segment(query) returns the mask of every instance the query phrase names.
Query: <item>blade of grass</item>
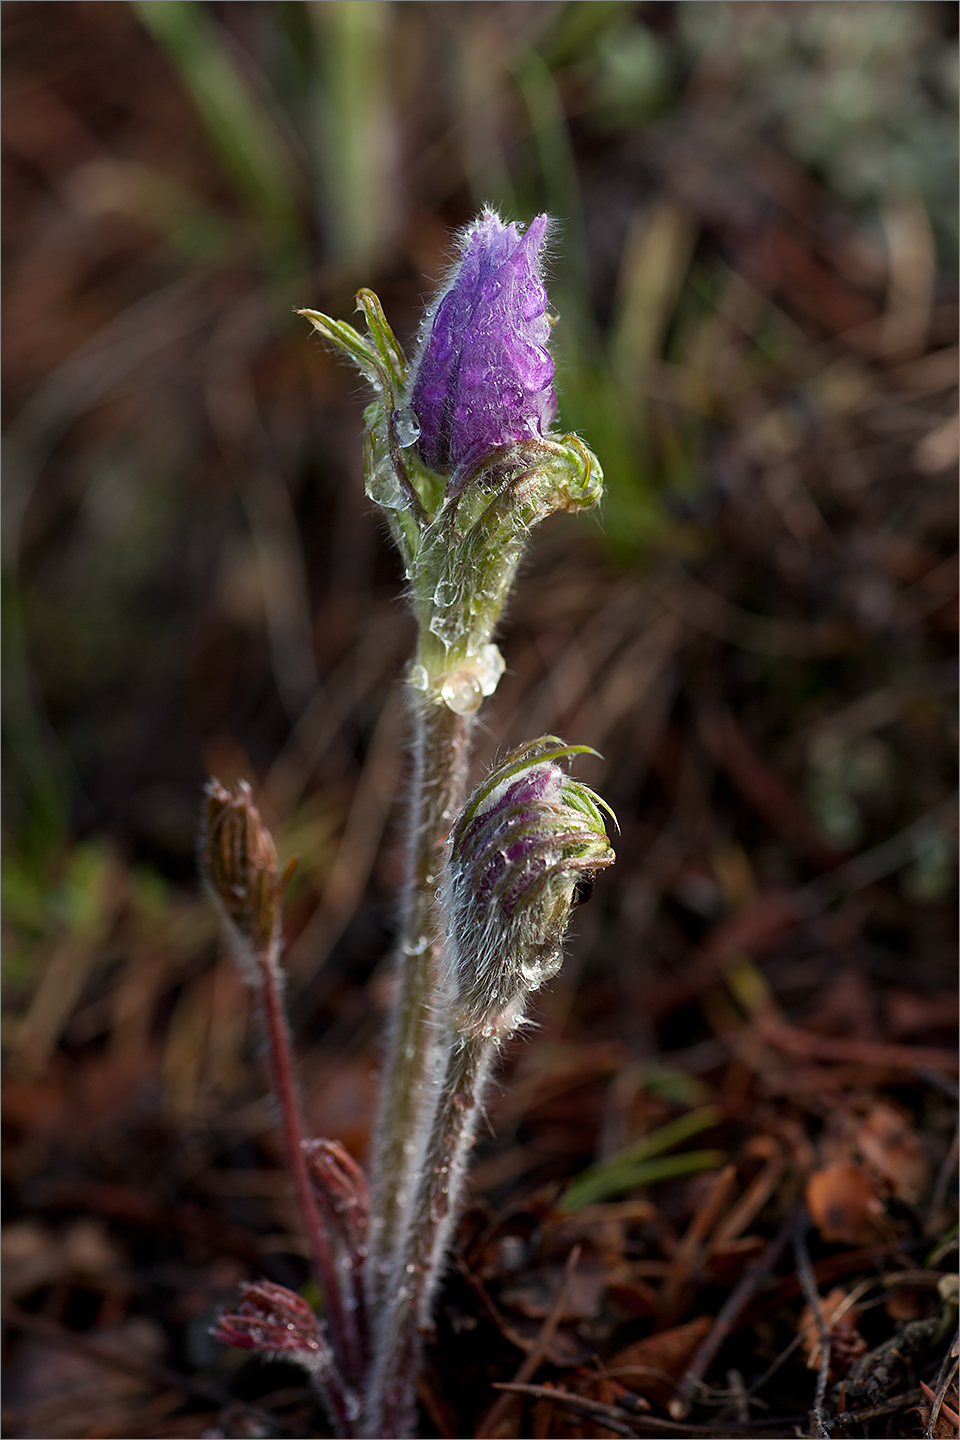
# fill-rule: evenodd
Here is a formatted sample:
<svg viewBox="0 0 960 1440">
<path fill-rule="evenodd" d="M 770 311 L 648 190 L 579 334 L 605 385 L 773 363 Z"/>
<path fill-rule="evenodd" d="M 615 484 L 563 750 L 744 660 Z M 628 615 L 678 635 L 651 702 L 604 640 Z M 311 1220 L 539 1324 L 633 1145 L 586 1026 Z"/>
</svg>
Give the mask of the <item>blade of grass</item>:
<svg viewBox="0 0 960 1440">
<path fill-rule="evenodd" d="M 561 95 L 550 68 L 541 54 L 530 46 L 515 60 L 511 71 L 527 109 L 541 169 L 544 198 L 549 211 L 564 221 L 564 259 L 555 291 L 563 323 L 556 330 L 564 423 L 593 437 L 608 474 L 616 476 L 617 483 L 609 488 L 604 504 L 604 527 L 616 538 L 623 538 L 633 553 L 662 525 L 664 517 L 651 483 L 645 422 L 637 423 L 635 397 L 621 392 L 611 381 L 609 366 L 592 306 L 583 209 L 576 162 Z"/>
<path fill-rule="evenodd" d="M 653 1157 L 660 1155 L 697 1133 L 718 1123 L 723 1113 L 716 1105 L 707 1105 L 691 1111 L 666 1124 L 599 1164 L 591 1167 L 576 1177 L 559 1204 L 568 1211 L 596 1201 L 635 1185 L 665 1178 L 672 1173 L 684 1173 L 683 1163 L 689 1163 L 690 1155 L 671 1156 L 668 1161 L 653 1161 Z M 717 1151 L 690 1152 L 699 1157 L 720 1155 L 720 1164 L 724 1157 Z M 708 1168 L 715 1162 L 711 1160 L 688 1168 Z M 679 1170 L 668 1168 L 675 1163 L 682 1162 Z M 664 1164 L 668 1169 L 661 1173 Z"/>
<path fill-rule="evenodd" d="M 597 1203 L 629 1189 L 708 1169 L 718 1169 L 727 1159 L 725 1152 L 714 1149 L 705 1149 L 619 1166 L 576 1182 L 560 1201 L 560 1208 L 565 1211 L 575 1210 L 585 1205 Z"/>
<path fill-rule="evenodd" d="M 193 0 L 167 0 L 161 4 L 132 0 L 133 8 L 148 31 L 171 58 L 232 178 L 263 224 L 270 247 L 297 242 L 301 235 L 301 222 L 295 198 L 296 176 L 290 152 L 267 107 L 255 96 L 231 56 L 206 8 Z"/>
<path fill-rule="evenodd" d="M 381 0 L 357 4 L 349 0 L 315 1 L 308 6 L 316 44 L 316 66 L 322 82 L 314 91 L 315 156 L 325 200 L 324 227 L 333 260 L 353 273 L 369 272 L 391 243 L 396 223 L 395 189 L 392 144 L 397 130 L 390 113 L 390 88 L 387 55 L 393 8 Z"/>
</svg>

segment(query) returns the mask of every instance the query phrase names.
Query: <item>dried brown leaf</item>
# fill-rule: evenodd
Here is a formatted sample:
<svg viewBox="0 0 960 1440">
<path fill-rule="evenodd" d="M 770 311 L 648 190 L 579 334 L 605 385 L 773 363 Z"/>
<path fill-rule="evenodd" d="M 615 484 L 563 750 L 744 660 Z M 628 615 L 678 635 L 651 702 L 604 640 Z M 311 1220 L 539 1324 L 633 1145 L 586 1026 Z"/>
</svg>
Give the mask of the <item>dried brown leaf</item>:
<svg viewBox="0 0 960 1440">
<path fill-rule="evenodd" d="M 806 1187 L 806 1204 L 811 1217 L 825 1240 L 859 1246 L 871 1245 L 891 1238 L 892 1230 L 875 1182 L 861 1166 L 838 1161 L 816 1172 L 810 1177 Z"/>
<path fill-rule="evenodd" d="M 658 1404 L 666 1405 L 686 1367 L 713 1323 L 713 1316 L 702 1315 L 687 1323 L 651 1335 L 623 1349 L 612 1358 L 606 1368 L 608 1375 L 629 1385 Z"/>
</svg>

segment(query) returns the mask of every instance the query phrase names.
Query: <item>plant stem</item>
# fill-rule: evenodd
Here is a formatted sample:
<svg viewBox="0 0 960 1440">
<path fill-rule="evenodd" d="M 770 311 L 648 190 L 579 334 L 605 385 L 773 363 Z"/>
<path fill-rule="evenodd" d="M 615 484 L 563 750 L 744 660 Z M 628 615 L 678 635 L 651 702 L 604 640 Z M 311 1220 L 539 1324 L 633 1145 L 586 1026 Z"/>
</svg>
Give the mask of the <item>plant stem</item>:
<svg viewBox="0 0 960 1440">
<path fill-rule="evenodd" d="M 268 950 L 257 958 L 274 1093 L 279 1106 L 288 1167 L 293 1179 L 317 1277 L 323 1287 L 335 1354 L 348 1380 L 355 1384 L 359 1382 L 363 1366 L 357 1313 L 345 1307 L 338 1271 L 310 1178 L 304 1145 L 305 1129 L 299 1092 L 295 1076 L 289 1029 L 282 996 L 282 974 L 279 963 L 279 923 L 275 928 Z"/>
<path fill-rule="evenodd" d="M 416 696 L 409 840 L 398 957 L 399 987 L 387 1049 L 371 1174 L 373 1178 L 368 1260 L 366 1265 L 368 1308 L 371 1319 L 380 1313 L 419 1163 L 417 1151 L 424 1144 L 424 1122 L 431 1106 L 431 1087 L 437 1055 L 436 1020 L 438 960 L 444 937 L 435 894 L 443 871 L 445 838 L 464 800 L 472 717 L 455 714 L 442 704 L 426 705 Z"/>
<path fill-rule="evenodd" d="M 364 1417 L 364 1435 L 394 1437 L 409 1435 L 414 1417 L 414 1391 L 424 1334 L 428 1332 L 433 1298 L 441 1277 L 450 1235 L 458 1214 L 467 1161 L 480 1111 L 480 1101 L 496 1050 L 495 1040 L 453 1034 L 448 1042 L 443 1077 L 433 1092 L 435 1110 L 430 1119 L 430 1139 L 419 1161 L 419 1179 L 408 1215 L 393 1276 L 392 1293 L 384 1299 L 379 1321 Z"/>
</svg>

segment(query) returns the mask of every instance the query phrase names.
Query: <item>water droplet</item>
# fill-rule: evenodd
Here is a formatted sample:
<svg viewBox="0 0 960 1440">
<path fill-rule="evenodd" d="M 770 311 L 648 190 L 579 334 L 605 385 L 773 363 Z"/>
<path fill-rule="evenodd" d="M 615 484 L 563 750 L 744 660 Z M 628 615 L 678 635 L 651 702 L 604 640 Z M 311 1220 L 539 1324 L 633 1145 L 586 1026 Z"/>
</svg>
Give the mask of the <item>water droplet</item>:
<svg viewBox="0 0 960 1440">
<path fill-rule="evenodd" d="M 479 681 L 471 671 L 461 669 L 446 676 L 441 687 L 441 697 L 448 708 L 456 714 L 467 715 L 475 713 L 481 705 L 484 694 Z"/>
<path fill-rule="evenodd" d="M 421 426 L 416 413 L 409 408 L 395 410 L 392 415 L 393 431 L 398 443 L 402 448 L 406 448 L 414 444 L 420 436 Z"/>
<path fill-rule="evenodd" d="M 490 643 L 484 647 L 475 663 L 475 672 L 484 697 L 494 693 L 505 668 L 505 662 L 501 653 L 496 645 Z"/>
<path fill-rule="evenodd" d="M 445 645 L 449 645 L 457 633 L 458 625 L 456 617 L 440 614 L 434 614 L 429 623 L 430 632 L 443 641 Z"/>
<path fill-rule="evenodd" d="M 435 589 L 433 599 L 435 604 L 442 607 L 451 606 L 458 598 L 458 586 L 450 580 L 440 580 Z"/>
<path fill-rule="evenodd" d="M 412 664 L 408 673 L 408 682 L 412 688 L 423 693 L 427 690 L 429 683 L 429 678 L 426 670 L 424 666 L 417 664 Z"/>
<path fill-rule="evenodd" d="M 395 473 L 388 459 L 382 459 L 372 471 L 368 471 L 365 480 L 365 492 L 373 501 L 384 508 L 405 509 L 409 502 Z"/>
</svg>

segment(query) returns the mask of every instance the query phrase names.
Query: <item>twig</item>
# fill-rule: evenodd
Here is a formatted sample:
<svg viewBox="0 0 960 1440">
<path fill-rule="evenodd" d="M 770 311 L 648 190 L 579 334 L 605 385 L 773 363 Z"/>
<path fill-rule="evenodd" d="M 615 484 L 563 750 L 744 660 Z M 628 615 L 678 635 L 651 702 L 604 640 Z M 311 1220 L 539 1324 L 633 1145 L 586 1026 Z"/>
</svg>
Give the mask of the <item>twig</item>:
<svg viewBox="0 0 960 1440">
<path fill-rule="evenodd" d="M 797 1223 L 797 1211 L 793 1210 L 787 1217 L 761 1257 L 746 1268 L 744 1274 L 722 1307 L 709 1331 L 695 1353 L 668 1407 L 670 1413 L 675 1421 L 684 1420 L 689 1413 L 695 1392 L 715 1355 L 733 1330 L 742 1312 L 762 1281 L 777 1262 Z"/>
<path fill-rule="evenodd" d="M 922 1397 L 922 1392 L 918 1389 L 914 1389 L 883 1403 L 868 1407 L 855 1411 L 842 1411 L 836 1418 L 838 1425 L 858 1424 L 903 1410 L 911 1409 Z"/>
<path fill-rule="evenodd" d="M 800 1328 L 789 1343 L 771 1363 L 767 1370 L 751 1385 L 747 1393 L 750 1397 L 756 1395 L 802 1343 L 806 1337 L 810 1326 Z M 831 1315 L 829 1324 L 831 1331 L 838 1322 L 859 1300 L 867 1291 L 877 1285 L 876 1280 L 863 1281 L 851 1291 Z M 891 1284 L 894 1277 L 885 1277 L 883 1284 Z M 881 1297 L 880 1303 L 886 1303 L 886 1297 Z M 928 1272 L 916 1272 L 925 1276 Z"/>
<path fill-rule="evenodd" d="M 931 1411 L 924 1434 L 925 1438 L 935 1436 L 935 1426 L 937 1419 L 941 1413 L 954 1425 L 960 1424 L 960 1415 L 945 1403 L 944 1397 L 945 1391 L 949 1384 L 949 1379 L 945 1384 L 943 1393 L 936 1392 L 924 1382 L 920 1381 L 920 1389 L 927 1400 L 931 1402 Z M 948 1379 L 953 1378 L 952 1373 Z"/>
<path fill-rule="evenodd" d="M 818 1285 L 822 1285 L 843 1275 L 856 1271 L 874 1268 L 877 1262 L 900 1252 L 900 1246 L 896 1242 L 846 1252 L 817 1262 L 813 1269 Z M 752 1307 L 749 1319 L 751 1323 L 802 1292 L 802 1287 L 796 1273 L 786 1276 Z"/>
<path fill-rule="evenodd" d="M 636 1429 L 625 1421 L 622 1415 L 612 1406 L 548 1386 L 531 1385 L 517 1382 L 495 1384 L 494 1388 L 513 1395 L 528 1395 L 534 1398 L 550 1400 L 564 1408 L 601 1419 L 603 1424 L 618 1435 L 631 1438 L 637 1435 Z"/>
<path fill-rule="evenodd" d="M 616 1408 L 549 1385 L 518 1385 L 512 1382 L 494 1384 L 493 1388 L 549 1401 L 582 1414 L 599 1418 L 603 1425 L 629 1436 L 649 1434 L 679 1437 L 721 1437 L 725 1435 L 748 1436 L 761 1431 L 768 1435 L 774 1430 L 796 1424 L 796 1417 L 766 1417 L 760 1421 L 719 1426 L 706 1426 L 675 1422 L 644 1414 L 638 1414 L 633 1417 L 631 1429 L 626 1427 L 622 1413 Z"/>
<path fill-rule="evenodd" d="M 546 1318 L 534 1347 L 525 1357 L 513 1378 L 513 1384 L 524 1384 L 530 1381 L 547 1355 L 554 1335 L 562 1318 L 571 1284 L 583 1248 L 577 1244 L 570 1252 L 560 1288 L 550 1312 Z M 481 1421 L 475 1432 L 475 1440 L 485 1440 L 494 1433 L 509 1407 L 509 1395 L 505 1394 L 499 1397 Z"/>
<path fill-rule="evenodd" d="M 498 1309 L 483 1283 L 470 1269 L 460 1254 L 454 1251 L 453 1262 L 463 1278 L 483 1305 L 488 1317 L 502 1337 L 523 1353 L 529 1353 L 533 1347 L 532 1343 L 511 1327 Z"/>
<path fill-rule="evenodd" d="M 772 1142 L 771 1153 L 764 1166 L 711 1235 L 710 1248 L 711 1254 L 718 1247 L 741 1236 L 769 1199 L 787 1166 L 788 1162 L 776 1142 Z"/>
<path fill-rule="evenodd" d="M 792 1237 L 798 1273 L 805 1297 L 815 1320 L 820 1340 L 820 1360 L 812 1416 L 816 1435 L 830 1439 L 831 1431 L 824 1422 L 823 1409 L 831 1361 L 831 1344 L 829 1331 L 823 1315 L 818 1289 L 805 1239 L 805 1231 L 809 1222 L 807 1215 L 803 1212 Z"/>
<path fill-rule="evenodd" d="M 921 1381 L 921 1387 L 933 1402 L 932 1408 L 925 1431 L 925 1436 L 930 1437 L 934 1436 L 937 1417 L 944 1407 L 944 1396 L 959 1368 L 956 1353 L 960 1331 L 958 1328 L 941 1365 L 937 1378 L 935 1391 L 930 1391 Z M 955 1360 L 952 1366 L 948 1363 L 951 1359 Z"/>
</svg>

